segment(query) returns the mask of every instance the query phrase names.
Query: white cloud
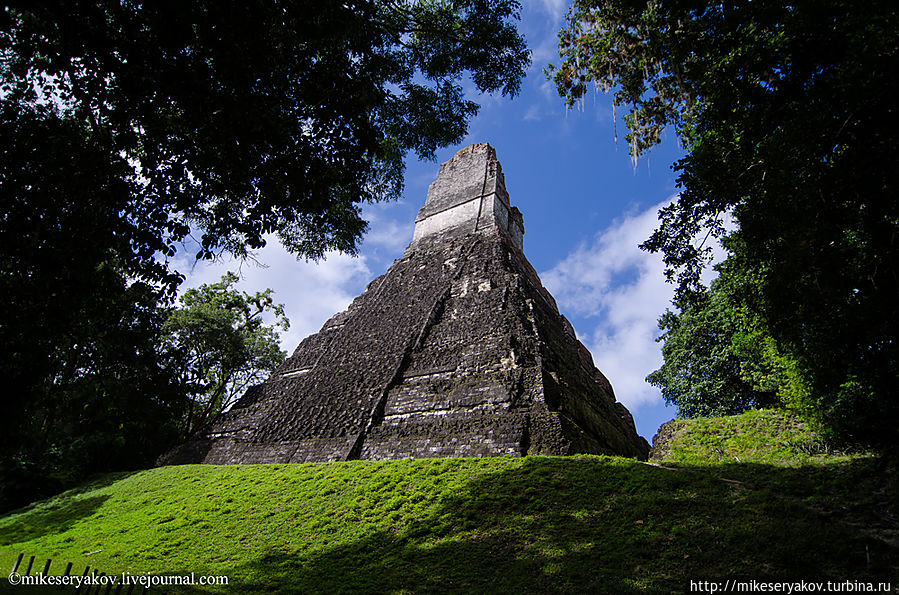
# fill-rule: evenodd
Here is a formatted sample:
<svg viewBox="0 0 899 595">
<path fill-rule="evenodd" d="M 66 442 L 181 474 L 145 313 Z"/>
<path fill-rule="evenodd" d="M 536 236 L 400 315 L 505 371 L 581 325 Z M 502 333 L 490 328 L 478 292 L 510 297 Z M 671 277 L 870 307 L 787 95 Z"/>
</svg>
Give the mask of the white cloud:
<svg viewBox="0 0 899 595">
<path fill-rule="evenodd" d="M 392 250 L 400 250 L 410 243 L 412 238 L 414 226 L 408 222 L 401 222 L 393 220 L 389 220 L 383 222 L 375 228 L 373 225 L 371 231 L 366 234 L 363 241 L 365 244 L 382 247 Z"/>
<path fill-rule="evenodd" d="M 223 258 L 215 262 L 202 262 L 191 268 L 187 260 L 183 260 L 179 269 L 188 276 L 181 290 L 204 284 L 216 282 L 229 270 L 240 274 L 241 279 L 236 288 L 251 294 L 268 288 L 274 289 L 274 301 L 285 305 L 285 312 L 290 322 L 290 330 L 281 334 L 281 347 L 290 354 L 303 338 L 317 331 L 330 316 L 346 308 L 355 296 L 359 294 L 372 276 L 364 257 L 353 257 L 337 253 L 330 253 L 320 262 L 299 261 L 282 247 L 273 236 L 266 247 L 254 253 L 255 260 L 262 265 L 249 261 L 240 262 L 232 258 Z"/>
<path fill-rule="evenodd" d="M 562 100 L 558 94 L 557 88 L 553 82 L 546 79 L 542 79 L 537 86 L 537 89 L 541 98 L 547 103 L 554 105 L 562 105 Z"/>
<path fill-rule="evenodd" d="M 558 66 L 560 62 L 559 53 L 559 43 L 557 33 L 557 29 L 552 29 L 543 34 L 536 34 L 540 37 L 539 41 L 530 45 L 532 61 L 528 72 L 532 72 L 537 79 L 543 78 L 543 70 L 547 64 L 551 62 Z"/>
<path fill-rule="evenodd" d="M 553 19 L 558 20 L 562 18 L 565 14 L 568 6 L 567 0 L 531 0 L 525 2 L 525 5 L 529 6 L 536 6 L 541 9 Z"/>
<path fill-rule="evenodd" d="M 369 222 L 369 229 L 363 238 L 363 247 L 378 247 L 397 254 L 411 242 L 414 228 L 414 219 L 410 218 L 410 214 L 414 212 L 407 208 L 398 209 L 395 207 L 409 207 L 404 203 L 398 202 L 367 204 L 363 211 L 363 218 Z"/>
<path fill-rule="evenodd" d="M 644 381 L 644 377 L 662 364 L 660 345 L 654 341 L 658 335 L 657 318 L 668 307 L 674 288 L 665 282 L 663 262 L 660 255 L 646 253 L 638 248 L 657 225 L 657 211 L 665 202 L 638 213 L 626 216 L 595 236 L 591 242 L 582 245 L 541 277 L 564 311 L 570 311 L 585 318 L 588 325 L 581 325 L 582 340 L 592 353 L 596 364 L 611 381 L 618 399 L 633 411 L 640 406 L 661 402 L 661 393 Z"/>
<path fill-rule="evenodd" d="M 528 109 L 522 118 L 526 121 L 538 121 L 542 119 L 540 107 L 537 105 L 531 105 Z"/>
<path fill-rule="evenodd" d="M 285 305 L 285 312 L 290 322 L 290 330 L 281 333 L 281 348 L 291 354 L 303 338 L 318 331 L 327 319 L 346 308 L 355 297 L 362 293 L 366 285 L 374 276 L 370 266 L 380 270 L 383 264 L 399 257 L 412 238 L 414 213 L 418 211 L 401 200 L 364 205 L 362 216 L 370 223 L 369 231 L 362 237 L 362 255 L 355 257 L 336 252 L 329 252 L 321 262 L 299 260 L 286 251 L 275 236 L 268 236 L 266 247 L 253 253 L 253 258 L 242 262 L 228 256 L 214 262 L 203 261 L 195 264 L 187 251 L 179 255 L 172 265 L 187 277 L 180 290 L 216 282 L 228 271 L 238 273 L 241 279 L 237 285 L 239 290 L 251 293 L 269 288 L 274 289 L 274 301 Z"/>
<path fill-rule="evenodd" d="M 624 216 L 596 235 L 591 242 L 583 244 L 541 277 L 563 310 L 582 316 L 581 339 L 592 353 L 596 364 L 611 381 L 618 399 L 633 412 L 641 406 L 662 403 L 661 392 L 647 383 L 644 378 L 662 365 L 661 345 L 655 341 L 659 334 L 657 319 L 670 305 L 675 287 L 665 281 L 664 268 L 661 254 L 651 254 L 639 249 L 639 244 L 646 240 L 658 225 L 658 210 L 677 198 L 673 197 L 641 212 Z M 718 242 L 712 241 L 713 263 L 724 260 L 725 252 Z M 718 274 L 708 265 L 701 278 L 706 285 Z M 732 230 L 735 225 L 725 213 L 725 229 Z"/>
</svg>

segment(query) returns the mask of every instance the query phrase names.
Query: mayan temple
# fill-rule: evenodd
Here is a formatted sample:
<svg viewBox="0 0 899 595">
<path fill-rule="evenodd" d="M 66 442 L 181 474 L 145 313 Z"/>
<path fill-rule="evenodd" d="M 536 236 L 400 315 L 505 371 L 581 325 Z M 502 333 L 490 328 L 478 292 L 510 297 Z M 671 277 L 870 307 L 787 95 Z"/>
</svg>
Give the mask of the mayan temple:
<svg viewBox="0 0 899 595">
<path fill-rule="evenodd" d="M 442 166 L 417 217 L 412 242 L 385 274 L 373 280 L 346 310 L 331 317 L 317 334 L 308 337 L 266 382 L 249 390 L 232 409 L 218 418 L 204 434 L 168 453 L 160 462 L 168 464 L 196 462 L 223 464 L 395 459 L 409 457 L 451 457 L 519 455 L 615 454 L 645 459 L 650 446 L 636 432 L 630 412 L 615 400 L 611 385 L 594 363 L 523 254 L 524 225 L 521 213 L 510 202 L 495 150 L 485 143 L 464 148 Z"/>
</svg>

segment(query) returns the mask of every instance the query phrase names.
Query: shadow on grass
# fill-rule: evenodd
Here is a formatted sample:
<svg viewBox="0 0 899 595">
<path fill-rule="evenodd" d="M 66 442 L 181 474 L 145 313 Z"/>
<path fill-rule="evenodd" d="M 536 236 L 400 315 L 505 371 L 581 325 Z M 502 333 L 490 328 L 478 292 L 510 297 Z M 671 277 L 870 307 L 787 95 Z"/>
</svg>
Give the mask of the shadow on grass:
<svg viewBox="0 0 899 595">
<path fill-rule="evenodd" d="M 100 489 L 127 477 L 136 472 L 121 472 L 102 475 L 75 488 L 61 493 L 54 497 L 36 502 L 22 508 L 4 513 L 0 520 L 0 546 L 32 540 L 51 534 L 64 532 L 80 520 L 93 514 L 110 497 L 106 495 L 78 496 Z"/>
<path fill-rule="evenodd" d="M 895 581 L 899 558 L 895 547 L 869 530 L 880 521 L 878 506 L 884 505 L 871 483 L 871 462 L 861 461 L 824 467 L 787 468 L 753 464 L 706 467 L 677 466 L 669 468 L 591 458 L 529 458 L 518 468 L 490 474 L 470 482 L 456 494 L 436 502 L 431 515 L 417 525 L 399 524 L 350 543 L 305 554 L 286 550 L 273 551 L 234 570 L 228 592 L 255 593 L 376 593 L 387 592 L 664 593 L 689 591 L 690 580 L 868 580 Z"/>
</svg>

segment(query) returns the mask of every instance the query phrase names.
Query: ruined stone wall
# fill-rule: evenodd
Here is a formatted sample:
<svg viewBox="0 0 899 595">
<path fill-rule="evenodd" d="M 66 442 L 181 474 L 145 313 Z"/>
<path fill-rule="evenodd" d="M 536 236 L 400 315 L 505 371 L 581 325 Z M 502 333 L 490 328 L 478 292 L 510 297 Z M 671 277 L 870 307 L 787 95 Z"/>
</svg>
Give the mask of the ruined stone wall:
<svg viewBox="0 0 899 595">
<path fill-rule="evenodd" d="M 424 242 L 433 243 L 435 235 L 442 237 L 463 236 L 471 233 L 488 231 L 497 226 L 519 250 L 523 249 L 523 218 L 517 208 L 511 207 L 500 163 L 496 158 L 495 150 L 485 143 L 468 146 L 442 165 L 437 178 L 429 187 L 427 199 L 417 216 L 412 244 L 415 248 Z"/>
</svg>

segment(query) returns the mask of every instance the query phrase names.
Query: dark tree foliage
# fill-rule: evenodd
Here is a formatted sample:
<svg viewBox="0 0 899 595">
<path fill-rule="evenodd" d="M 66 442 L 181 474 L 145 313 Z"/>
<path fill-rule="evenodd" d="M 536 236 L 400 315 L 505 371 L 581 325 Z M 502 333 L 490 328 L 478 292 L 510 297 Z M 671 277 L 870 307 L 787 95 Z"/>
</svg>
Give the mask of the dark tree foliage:
<svg viewBox="0 0 899 595">
<path fill-rule="evenodd" d="M 98 2 L 28 3 L 27 7 L 8 8 L 2 15 L 3 101 L 15 104 L 49 101 L 84 125 L 91 143 L 128 158 L 135 171 L 130 200 L 145 216 L 139 223 L 159 252 L 171 254 L 192 226 L 201 235 L 201 256 L 227 249 L 239 254 L 264 245 L 264 235 L 276 232 L 287 247 L 301 256 L 319 257 L 329 248 L 352 252 L 365 226 L 357 206 L 366 201 L 396 197 L 401 189 L 404 156 L 408 150 L 432 158 L 436 148 L 461 140 L 478 105 L 463 97 L 460 80 L 467 71 L 480 91 L 516 94 L 529 58 L 524 42 L 508 19 L 517 17 L 518 4 L 513 0 L 477 0 L 435 3 L 354 0 L 347 2 L 295 1 L 208 2 L 200 0 L 137 3 L 107 0 Z"/>
<path fill-rule="evenodd" d="M 0 121 L 0 294 L 0 375 L 3 379 L 3 415 L 0 419 L 0 509 L 27 502 L 31 497 L 65 486 L 92 472 L 147 463 L 176 436 L 173 420 L 181 415 L 181 395 L 158 347 L 158 331 L 163 319 L 156 287 L 127 280 L 121 271 L 129 267 L 130 244 L 140 242 L 142 231 L 120 216 L 131 196 L 125 161 L 111 162 L 107 153 L 89 144 L 79 125 L 5 103 Z"/>
<path fill-rule="evenodd" d="M 683 190 L 678 201 L 661 212 L 661 225 L 643 247 L 664 254 L 670 277 L 679 279 L 681 297 L 696 287 L 706 254 L 695 239 L 723 233 L 721 214 L 730 211 L 739 227 L 728 241 L 734 263 L 762 280 L 748 303 L 766 322 L 780 349 L 794 359 L 809 381 L 819 417 L 847 438 L 884 444 L 897 440 L 899 405 L 894 395 L 899 371 L 899 205 L 896 194 L 899 157 L 897 95 L 899 91 L 899 10 L 893 1 L 806 0 L 788 3 L 764 0 L 707 3 L 678 0 L 577 0 L 567 28 L 560 33 L 563 63 L 553 74 L 561 92 L 571 103 L 583 95 L 589 81 L 615 91 L 615 102 L 628 107 L 629 141 L 636 156 L 657 142 L 664 127 L 674 126 L 689 154 L 675 165 Z"/>
<path fill-rule="evenodd" d="M 239 256 L 262 246 L 272 233 L 298 256 L 316 258 L 333 249 L 353 253 L 366 225 L 359 215 L 361 204 L 399 195 L 406 153 L 432 158 L 436 148 L 461 140 L 477 105 L 464 97 L 460 86 L 467 75 L 479 91 L 515 94 L 530 56 L 512 23 L 519 9 L 515 0 L 476 0 L 441 3 L 378 1 L 317 2 L 165 0 L 140 4 L 123 0 L 75 1 L 62 3 L 12 2 L 0 14 L 0 339 L 5 417 L 0 422 L 0 507 L 23 501 L 39 482 L 51 488 L 99 470 L 146 465 L 177 436 L 169 431 L 182 417 L 190 396 L 160 337 L 167 310 L 181 277 L 167 262 L 182 245 L 198 246 L 198 259 L 228 251 Z"/>
</svg>

